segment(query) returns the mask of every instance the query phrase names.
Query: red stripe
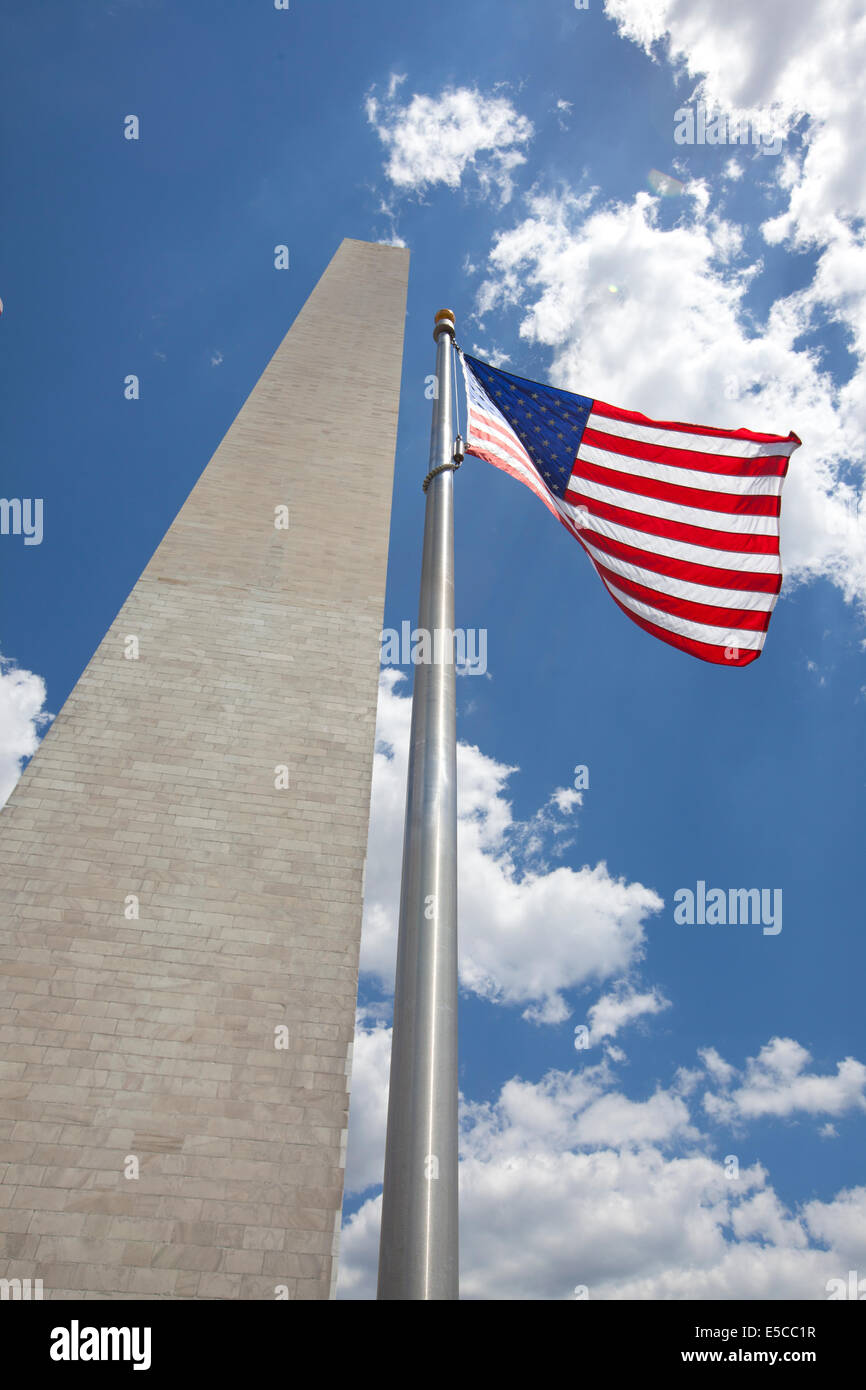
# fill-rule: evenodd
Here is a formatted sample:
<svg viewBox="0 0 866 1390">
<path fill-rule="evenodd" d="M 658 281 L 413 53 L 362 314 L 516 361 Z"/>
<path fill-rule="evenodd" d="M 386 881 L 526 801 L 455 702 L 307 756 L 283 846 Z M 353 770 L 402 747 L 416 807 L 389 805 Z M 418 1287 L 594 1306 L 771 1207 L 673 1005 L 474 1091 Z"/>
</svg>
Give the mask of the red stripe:
<svg viewBox="0 0 866 1390">
<path fill-rule="evenodd" d="M 712 437 L 758 443 L 788 443 L 793 441 L 799 446 L 802 442 L 794 432 L 790 432 L 788 436 L 754 432 L 743 428 L 732 430 L 694 425 L 682 422 L 654 420 L 641 413 L 627 411 L 610 405 L 596 399 L 592 406 L 592 412 L 609 418 L 668 431 L 680 432 Z"/>
<path fill-rule="evenodd" d="M 582 458 L 579 449 L 574 466 L 574 476 L 639 495 L 715 512 L 744 515 L 780 516 L 780 497 L 771 495 L 744 495 L 712 491 L 673 484 L 595 464 Z"/>
<path fill-rule="evenodd" d="M 654 624 L 634 613 L 621 603 L 611 591 L 607 589 L 609 595 L 625 615 L 650 635 L 689 654 L 705 661 L 726 666 L 746 666 L 762 655 L 760 650 L 737 649 L 737 656 L 726 657 L 725 652 L 733 649 L 705 643 L 681 636 Z"/>
<path fill-rule="evenodd" d="M 735 552 L 778 555 L 779 551 L 778 536 L 750 535 L 711 529 L 685 523 L 675 522 L 605 503 L 579 493 L 569 487 L 565 495 L 567 502 L 586 507 L 589 512 L 614 523 L 647 533 L 698 545 Z"/>
<path fill-rule="evenodd" d="M 632 597 L 671 615 L 699 623 L 731 629 L 767 631 L 771 613 L 759 610 L 742 610 L 701 603 L 676 597 L 647 587 L 622 576 L 592 560 L 594 566 L 601 577 Z"/>
<path fill-rule="evenodd" d="M 571 531 L 579 540 L 585 535 L 599 550 L 660 574 L 690 582 L 709 586 L 772 594 L 779 594 L 782 581 L 782 574 L 761 574 L 747 571 L 706 566 L 634 547 L 583 527 L 579 532 Z"/>
<path fill-rule="evenodd" d="M 586 426 L 580 443 L 616 453 L 666 465 L 731 476 L 770 476 L 785 477 L 790 460 L 788 456 L 782 455 L 752 458 L 707 454 L 696 451 L 646 443 Z"/>
</svg>

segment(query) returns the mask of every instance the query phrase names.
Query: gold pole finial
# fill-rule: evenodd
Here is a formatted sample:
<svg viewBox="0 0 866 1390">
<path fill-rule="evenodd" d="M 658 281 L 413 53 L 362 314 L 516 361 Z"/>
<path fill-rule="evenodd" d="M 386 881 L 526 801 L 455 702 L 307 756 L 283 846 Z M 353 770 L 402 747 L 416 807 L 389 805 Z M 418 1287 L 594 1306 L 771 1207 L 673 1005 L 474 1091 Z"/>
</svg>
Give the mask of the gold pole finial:
<svg viewBox="0 0 866 1390">
<path fill-rule="evenodd" d="M 439 334 L 444 330 L 449 330 L 453 339 L 455 336 L 455 317 L 453 312 L 448 309 L 442 309 L 435 314 L 433 335 L 434 340 L 438 340 Z"/>
</svg>

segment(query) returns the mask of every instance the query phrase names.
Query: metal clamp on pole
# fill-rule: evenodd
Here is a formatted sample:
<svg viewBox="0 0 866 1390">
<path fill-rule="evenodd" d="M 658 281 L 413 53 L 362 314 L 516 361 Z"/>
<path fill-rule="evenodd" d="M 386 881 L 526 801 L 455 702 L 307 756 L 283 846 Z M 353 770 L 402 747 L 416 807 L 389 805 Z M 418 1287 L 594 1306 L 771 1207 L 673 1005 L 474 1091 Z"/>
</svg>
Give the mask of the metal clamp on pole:
<svg viewBox="0 0 866 1390">
<path fill-rule="evenodd" d="M 422 489 L 426 494 L 429 484 L 433 478 L 442 472 L 447 470 L 456 471 L 460 466 L 463 460 L 462 452 L 459 460 L 457 457 L 455 444 L 455 452 L 452 462 L 443 463 L 434 468 L 427 474 L 422 483 Z"/>
</svg>

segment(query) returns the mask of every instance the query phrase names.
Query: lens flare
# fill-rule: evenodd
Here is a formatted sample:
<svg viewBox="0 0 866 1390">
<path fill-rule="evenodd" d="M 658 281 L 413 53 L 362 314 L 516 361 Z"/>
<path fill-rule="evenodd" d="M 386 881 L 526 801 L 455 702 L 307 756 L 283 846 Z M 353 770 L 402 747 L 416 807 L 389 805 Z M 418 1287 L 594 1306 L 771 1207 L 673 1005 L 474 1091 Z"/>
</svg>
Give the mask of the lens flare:
<svg viewBox="0 0 866 1390">
<path fill-rule="evenodd" d="M 651 169 L 648 176 L 649 185 L 653 191 L 661 196 L 672 197 L 681 195 L 685 183 L 656 169 Z"/>
</svg>

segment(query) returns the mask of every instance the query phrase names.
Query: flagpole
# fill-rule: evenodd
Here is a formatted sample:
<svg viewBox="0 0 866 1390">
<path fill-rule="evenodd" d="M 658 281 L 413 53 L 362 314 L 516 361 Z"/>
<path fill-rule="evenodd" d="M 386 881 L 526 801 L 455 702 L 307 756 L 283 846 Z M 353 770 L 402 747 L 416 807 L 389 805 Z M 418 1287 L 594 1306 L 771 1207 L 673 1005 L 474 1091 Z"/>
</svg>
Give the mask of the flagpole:
<svg viewBox="0 0 866 1390">
<path fill-rule="evenodd" d="M 456 684 L 451 635 L 454 625 L 453 534 L 453 472 L 456 466 L 452 416 L 452 358 L 455 321 L 450 309 L 435 316 L 433 335 L 437 343 L 436 376 L 428 474 L 424 481 L 426 504 L 418 626 L 431 645 L 431 661 L 415 665 L 407 790 L 378 1285 L 379 1300 L 446 1300 L 458 1298 L 458 1183 L 456 741 Z M 437 631 L 448 634 L 437 657 L 434 637 Z"/>
</svg>

